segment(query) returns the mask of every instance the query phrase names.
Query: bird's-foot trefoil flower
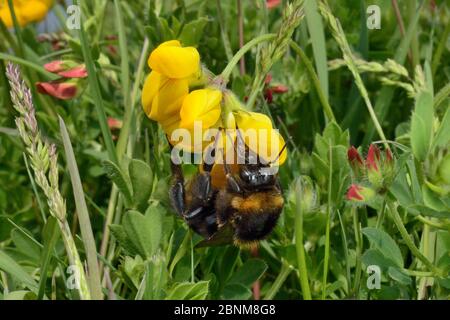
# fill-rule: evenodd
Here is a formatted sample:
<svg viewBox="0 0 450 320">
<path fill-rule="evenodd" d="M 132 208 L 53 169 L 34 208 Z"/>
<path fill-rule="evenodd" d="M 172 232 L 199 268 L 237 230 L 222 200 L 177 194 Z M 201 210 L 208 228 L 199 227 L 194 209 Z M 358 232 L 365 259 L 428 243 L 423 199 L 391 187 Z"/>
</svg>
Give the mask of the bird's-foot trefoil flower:
<svg viewBox="0 0 450 320">
<path fill-rule="evenodd" d="M 149 67 L 153 70 L 169 78 L 176 79 L 181 79 L 191 77 L 200 71 L 200 57 L 196 48 L 192 47 L 182 47 L 180 42 L 177 40 L 172 40 L 160 44 L 150 55 L 148 62 Z"/>
<path fill-rule="evenodd" d="M 44 19 L 48 12 L 51 8 L 53 4 L 53 0 L 13 0 L 14 11 L 18 22 L 20 26 L 24 26 L 30 23 L 40 21 Z M 13 26 L 13 21 L 12 14 L 9 7 L 7 0 L 0 0 L 0 20 L 9 28 Z"/>
</svg>

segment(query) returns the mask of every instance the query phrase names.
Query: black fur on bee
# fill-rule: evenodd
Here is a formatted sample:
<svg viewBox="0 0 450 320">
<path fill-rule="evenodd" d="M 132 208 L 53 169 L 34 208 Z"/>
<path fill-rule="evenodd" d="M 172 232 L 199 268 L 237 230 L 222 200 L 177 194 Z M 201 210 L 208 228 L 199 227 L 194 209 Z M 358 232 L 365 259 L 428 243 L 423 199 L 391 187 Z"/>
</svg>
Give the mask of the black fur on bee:
<svg viewBox="0 0 450 320">
<path fill-rule="evenodd" d="M 171 163 L 172 175 L 172 183 L 169 193 L 171 204 L 179 216 L 183 218 L 191 229 L 205 238 L 209 242 L 214 242 L 214 238 L 224 238 L 219 235 L 226 229 L 229 235 L 226 240 L 221 239 L 217 244 L 222 244 L 232 242 L 239 247 L 252 247 L 257 245 L 259 241 L 266 238 L 274 228 L 282 211 L 284 203 L 282 192 L 277 173 L 271 169 L 270 164 L 263 164 L 259 161 L 255 164 L 250 164 L 248 160 L 256 155 L 245 146 L 245 164 L 239 165 L 239 173 L 233 174 L 222 153 L 224 159 L 223 166 L 226 178 L 226 186 L 219 188 L 214 188 L 211 179 L 211 172 L 213 165 L 203 164 L 202 170 L 186 184 L 184 179 L 181 166 Z M 215 157 L 215 145 L 210 154 Z"/>
</svg>

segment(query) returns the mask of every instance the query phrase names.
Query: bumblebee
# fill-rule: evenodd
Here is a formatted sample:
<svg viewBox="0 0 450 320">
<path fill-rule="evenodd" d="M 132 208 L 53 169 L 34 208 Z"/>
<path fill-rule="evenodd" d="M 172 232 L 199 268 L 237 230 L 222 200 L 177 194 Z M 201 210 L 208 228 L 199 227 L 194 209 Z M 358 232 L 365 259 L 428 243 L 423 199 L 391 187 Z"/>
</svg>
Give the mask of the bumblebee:
<svg viewBox="0 0 450 320">
<path fill-rule="evenodd" d="M 224 171 L 225 179 L 224 185 L 218 185 L 213 182 L 211 172 L 214 164 L 203 164 L 199 173 L 186 183 L 183 175 L 181 166 L 171 162 L 172 182 L 169 192 L 170 201 L 177 214 L 184 219 L 190 228 L 206 239 L 200 246 L 219 245 L 234 243 L 237 247 L 250 248 L 257 246 L 260 240 L 265 239 L 273 230 L 282 211 L 284 203 L 281 187 L 277 173 L 268 164 L 264 164 L 259 161 L 249 161 L 257 156 L 245 145 L 245 164 L 231 166 L 226 163 L 224 153 L 222 152 L 224 159 L 222 166 Z M 215 145 L 211 153 L 215 158 Z M 284 151 L 285 145 L 280 153 Z"/>
</svg>

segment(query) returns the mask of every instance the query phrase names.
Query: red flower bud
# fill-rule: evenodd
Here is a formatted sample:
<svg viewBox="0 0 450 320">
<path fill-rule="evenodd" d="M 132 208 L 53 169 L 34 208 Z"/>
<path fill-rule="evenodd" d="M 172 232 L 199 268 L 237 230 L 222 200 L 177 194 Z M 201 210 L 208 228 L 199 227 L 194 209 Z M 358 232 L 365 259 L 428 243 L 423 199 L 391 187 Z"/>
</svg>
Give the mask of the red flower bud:
<svg viewBox="0 0 450 320">
<path fill-rule="evenodd" d="M 58 72 L 58 76 L 59 75 L 66 78 L 86 78 L 88 75 L 86 68 L 84 64 L 79 65 L 71 69 L 60 72 Z"/>
<path fill-rule="evenodd" d="M 375 191 L 370 188 L 354 184 L 352 184 L 347 192 L 346 197 L 347 200 L 358 202 L 367 202 L 371 200 L 375 195 Z"/>
<path fill-rule="evenodd" d="M 388 164 L 392 163 L 393 159 L 393 157 L 391 151 L 388 149 L 386 149 L 385 152 L 386 157 L 385 160 L 386 158 L 386 163 Z"/>
<path fill-rule="evenodd" d="M 273 99 L 273 93 L 271 89 L 269 88 L 270 89 L 266 89 L 265 92 L 264 96 L 266 100 L 268 103 L 272 103 Z"/>
<path fill-rule="evenodd" d="M 354 146 L 351 146 L 348 150 L 347 152 L 348 160 L 351 163 L 349 164 L 354 164 L 360 166 L 364 165 L 363 164 L 363 161 L 360 155 L 357 150 Z"/>
<path fill-rule="evenodd" d="M 59 75 L 65 78 L 83 78 L 87 77 L 87 72 L 86 68 L 84 64 L 78 64 L 77 62 L 69 60 L 55 60 L 44 65 L 44 68 L 48 71 Z"/>
<path fill-rule="evenodd" d="M 361 187 L 355 184 L 352 184 L 349 189 L 346 195 L 347 200 L 354 200 L 361 201 L 363 200 L 363 196 L 358 192 L 361 190 Z"/>
<path fill-rule="evenodd" d="M 107 121 L 108 123 L 108 127 L 111 129 L 118 129 L 122 128 L 122 121 L 112 117 L 108 117 Z"/>
<path fill-rule="evenodd" d="M 46 94 L 62 100 L 68 100 L 74 98 L 78 92 L 78 88 L 76 83 L 72 82 L 66 82 L 53 81 L 49 82 L 39 82 L 35 84 L 39 93 Z"/>
<path fill-rule="evenodd" d="M 276 86 L 272 86 L 271 89 L 272 89 L 274 93 L 280 94 L 288 92 L 288 87 L 284 85 L 274 85 Z"/>
<path fill-rule="evenodd" d="M 265 79 L 265 83 L 266 85 L 270 83 L 272 79 L 272 78 L 271 74 L 268 74 Z"/>
<path fill-rule="evenodd" d="M 44 65 L 44 68 L 48 71 L 52 73 L 57 73 L 65 70 L 66 68 L 63 61 L 61 60 L 55 60 Z"/>
<path fill-rule="evenodd" d="M 268 9 L 271 9 L 277 6 L 281 3 L 281 0 L 266 0 L 266 4 Z"/>
<path fill-rule="evenodd" d="M 379 148 L 375 145 L 371 144 L 369 148 L 369 149 L 366 160 L 366 164 L 368 169 L 371 170 L 379 171 L 380 152 Z"/>
</svg>

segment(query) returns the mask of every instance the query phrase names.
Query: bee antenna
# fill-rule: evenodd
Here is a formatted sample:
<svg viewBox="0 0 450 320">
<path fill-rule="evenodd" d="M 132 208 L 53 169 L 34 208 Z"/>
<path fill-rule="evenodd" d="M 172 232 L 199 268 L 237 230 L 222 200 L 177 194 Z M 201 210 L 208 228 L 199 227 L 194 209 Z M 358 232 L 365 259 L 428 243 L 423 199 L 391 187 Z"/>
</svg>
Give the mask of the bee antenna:
<svg viewBox="0 0 450 320">
<path fill-rule="evenodd" d="M 287 146 L 287 142 L 286 141 L 284 145 L 278 154 L 276 158 L 269 163 L 271 165 L 279 159 L 282 153 L 283 153 Z"/>
</svg>

